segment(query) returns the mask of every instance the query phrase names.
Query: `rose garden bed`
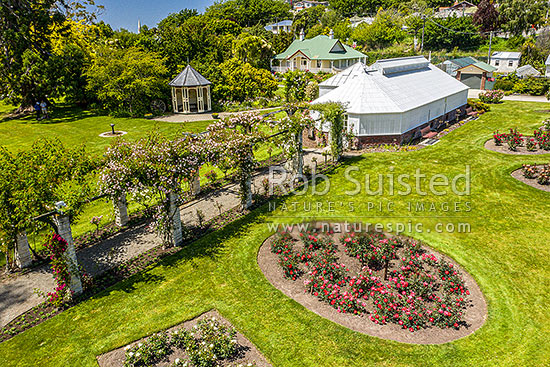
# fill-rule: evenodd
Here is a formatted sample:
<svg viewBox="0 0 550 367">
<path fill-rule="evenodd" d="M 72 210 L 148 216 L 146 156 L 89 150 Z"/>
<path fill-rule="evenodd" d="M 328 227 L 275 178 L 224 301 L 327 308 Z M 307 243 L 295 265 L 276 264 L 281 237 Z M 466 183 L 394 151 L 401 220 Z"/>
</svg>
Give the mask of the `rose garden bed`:
<svg viewBox="0 0 550 367">
<path fill-rule="evenodd" d="M 550 192 L 550 165 L 523 165 L 523 167 L 512 172 L 511 175 L 516 179 L 528 185 L 538 189 L 544 191 Z"/>
<path fill-rule="evenodd" d="M 216 311 L 210 311 L 196 318 L 127 345 L 97 357 L 99 367 L 136 367 L 140 366 L 163 367 L 179 367 L 183 366 L 192 367 L 206 367 L 221 366 L 242 367 L 249 366 L 266 367 L 271 366 L 264 357 L 251 342 L 238 332 Z"/>
<path fill-rule="evenodd" d="M 486 149 L 506 154 L 519 155 L 529 155 L 550 154 L 550 132 L 543 130 L 535 130 L 533 136 L 524 136 L 517 131 L 517 129 L 510 129 L 509 134 L 501 133 L 497 130 L 493 135 L 492 139 L 487 141 L 484 146 Z"/>
<path fill-rule="evenodd" d="M 312 232 L 301 233 L 296 230 L 290 233 L 277 233 L 265 241 L 258 252 L 258 263 L 265 276 L 275 287 L 310 310 L 332 321 L 356 331 L 382 338 L 401 342 L 423 344 L 441 344 L 469 335 L 483 325 L 487 316 L 487 305 L 479 288 L 472 277 L 451 259 L 410 238 L 391 236 L 378 233 L 348 233 L 322 232 L 314 223 Z"/>
</svg>

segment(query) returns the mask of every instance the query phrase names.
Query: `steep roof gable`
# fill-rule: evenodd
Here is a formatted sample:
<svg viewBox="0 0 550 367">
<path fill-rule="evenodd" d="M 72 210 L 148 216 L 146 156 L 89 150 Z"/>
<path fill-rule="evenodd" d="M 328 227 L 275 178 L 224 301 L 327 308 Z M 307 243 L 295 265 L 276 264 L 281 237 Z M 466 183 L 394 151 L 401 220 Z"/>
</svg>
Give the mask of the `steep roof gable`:
<svg viewBox="0 0 550 367">
<path fill-rule="evenodd" d="M 190 65 L 187 65 L 185 69 L 169 83 L 170 86 L 177 87 L 185 87 L 204 86 L 213 84 L 204 77 Z"/>
<path fill-rule="evenodd" d="M 301 51 L 306 56 L 310 59 L 319 60 L 334 60 L 356 58 L 364 58 L 366 55 L 344 44 L 338 39 L 332 39 L 325 35 L 321 35 L 310 39 L 298 40 L 294 40 L 288 48 L 282 53 L 275 56 L 276 59 L 287 59 L 294 55 L 297 51 Z"/>
</svg>

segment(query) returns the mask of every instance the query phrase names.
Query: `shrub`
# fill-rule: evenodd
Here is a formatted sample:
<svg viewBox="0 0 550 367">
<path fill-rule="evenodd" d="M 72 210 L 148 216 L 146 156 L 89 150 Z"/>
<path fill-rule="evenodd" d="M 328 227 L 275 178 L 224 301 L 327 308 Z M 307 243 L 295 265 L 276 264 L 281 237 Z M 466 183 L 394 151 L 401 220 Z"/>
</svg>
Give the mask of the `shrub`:
<svg viewBox="0 0 550 367">
<path fill-rule="evenodd" d="M 504 96 L 504 92 L 501 90 L 489 90 L 479 95 L 479 100 L 484 103 L 494 104 L 497 103 L 501 102 Z"/>
<path fill-rule="evenodd" d="M 215 183 L 216 182 L 218 177 L 217 176 L 217 172 L 214 170 L 209 170 L 205 175 L 205 176 L 211 183 Z"/>
<path fill-rule="evenodd" d="M 497 131 L 493 133 L 493 137 L 495 144 L 495 145 L 500 146 L 502 145 L 505 140 L 506 142 L 507 136 L 506 134 L 501 134 L 497 129 Z"/>
<path fill-rule="evenodd" d="M 540 96 L 544 95 L 548 92 L 549 88 L 549 81 L 544 78 L 539 78 L 529 77 L 527 78 L 518 80 L 515 84 L 513 90 L 516 93 L 533 95 Z"/>
<path fill-rule="evenodd" d="M 550 166 L 545 166 L 538 175 L 537 182 L 542 185 L 549 185 L 550 183 Z"/>
<path fill-rule="evenodd" d="M 518 146 L 524 145 L 523 144 L 524 140 L 523 140 L 522 136 L 523 135 L 518 132 L 517 128 L 515 129 L 510 129 L 510 134 L 507 135 L 507 139 L 506 139 L 509 149 L 513 151 L 516 151 Z"/>
<path fill-rule="evenodd" d="M 528 138 L 526 141 L 526 149 L 529 151 L 535 151 L 537 148 L 537 142 L 535 138 Z"/>
<path fill-rule="evenodd" d="M 530 179 L 536 178 L 538 173 L 538 169 L 536 166 L 532 165 L 528 165 L 524 164 L 522 167 L 522 172 L 524 177 Z"/>
<path fill-rule="evenodd" d="M 138 344 L 131 348 L 126 349 L 124 367 L 128 367 L 149 366 L 154 364 L 161 360 L 170 353 L 170 348 L 167 335 L 163 333 L 157 334 L 150 337 L 144 342 Z"/>
<path fill-rule="evenodd" d="M 504 91 L 512 91 L 514 87 L 515 82 L 508 80 L 498 79 L 494 85 L 494 88 L 497 89 Z"/>
<path fill-rule="evenodd" d="M 534 133 L 535 140 L 536 140 L 540 148 L 544 150 L 550 150 L 550 131 L 542 132 L 538 130 L 535 130 Z"/>
<path fill-rule="evenodd" d="M 473 99 L 468 99 L 468 105 L 475 111 L 483 113 L 490 111 L 490 107 L 489 104 L 479 101 L 481 100 Z"/>
</svg>

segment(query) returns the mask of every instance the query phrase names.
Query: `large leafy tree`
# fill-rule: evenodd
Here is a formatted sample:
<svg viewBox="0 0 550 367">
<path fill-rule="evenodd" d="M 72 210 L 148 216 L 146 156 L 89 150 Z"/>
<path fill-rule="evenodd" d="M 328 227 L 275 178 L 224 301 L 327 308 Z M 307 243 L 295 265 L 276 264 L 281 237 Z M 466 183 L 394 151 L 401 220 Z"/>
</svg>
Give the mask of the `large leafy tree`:
<svg viewBox="0 0 550 367">
<path fill-rule="evenodd" d="M 469 16 L 462 17 L 449 17 L 445 19 L 430 20 L 426 23 L 424 47 L 431 50 L 437 50 L 444 49 L 451 50 L 455 48 L 464 49 L 475 49 L 480 45 L 482 40 L 477 27 Z"/>
<path fill-rule="evenodd" d="M 264 69 L 256 68 L 249 64 L 234 58 L 232 58 L 213 68 L 215 69 L 206 70 L 205 74 L 213 84 L 213 89 L 212 91 L 214 100 L 229 101 L 243 101 L 246 99 L 252 99 L 260 97 L 272 98 L 278 86 L 277 81 L 270 72 Z"/>
<path fill-rule="evenodd" d="M 62 24 L 66 17 L 60 6 L 64 6 L 64 1 L 48 0 L 41 1 L 19 0 L 2 2 L 0 9 L 0 64 L 0 94 L 10 102 L 24 106 L 30 106 L 37 98 L 43 98 L 48 92 L 46 79 L 50 77 L 46 73 L 48 60 L 52 54 L 52 46 L 50 38 L 53 28 Z"/>
<path fill-rule="evenodd" d="M 244 27 L 249 27 L 258 24 L 264 24 L 271 21 L 287 19 L 291 19 L 290 6 L 286 1 L 278 0 L 228 0 L 215 3 L 206 9 L 205 15 L 219 19 L 226 19 L 234 21 Z"/>
<path fill-rule="evenodd" d="M 146 52 L 137 48 L 122 49 L 105 48 L 98 50 L 90 67 L 86 72 L 87 81 L 89 90 L 94 93 L 108 111 L 115 114 L 137 116 L 146 113 L 153 99 L 164 98 L 167 94 L 167 71 L 163 61 L 159 56 L 152 52 Z"/>
<path fill-rule="evenodd" d="M 501 0 L 499 4 L 500 19 L 505 30 L 517 36 L 521 35 L 525 32 L 530 32 L 533 27 L 537 27 L 544 23 L 544 18 L 548 9 L 548 2 L 540 0 Z"/>
<path fill-rule="evenodd" d="M 260 37 L 251 35 L 247 33 L 241 33 L 233 42 L 233 55 L 240 60 L 253 66 L 269 69 L 269 60 L 274 55 L 270 44 Z"/>
<path fill-rule="evenodd" d="M 376 48 L 381 48 L 389 46 L 403 39 L 406 35 L 402 30 L 399 20 L 393 12 L 380 9 L 377 14 L 373 23 L 369 25 L 367 24 L 361 24 L 352 32 L 352 39 L 360 45 L 365 46 L 371 49 Z"/>
<path fill-rule="evenodd" d="M 482 32 L 486 32 L 495 31 L 499 26 L 500 22 L 499 18 L 499 14 L 492 0 L 481 0 L 481 2 L 479 3 L 477 11 L 474 13 L 473 18 L 474 23 L 479 26 L 479 27 Z"/>
</svg>

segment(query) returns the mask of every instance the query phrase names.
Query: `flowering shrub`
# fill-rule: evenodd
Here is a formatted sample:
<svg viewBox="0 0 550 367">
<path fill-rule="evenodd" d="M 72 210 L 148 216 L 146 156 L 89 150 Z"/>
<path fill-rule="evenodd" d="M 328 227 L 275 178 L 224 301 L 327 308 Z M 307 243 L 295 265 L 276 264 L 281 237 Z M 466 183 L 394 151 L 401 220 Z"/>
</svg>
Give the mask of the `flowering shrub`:
<svg viewBox="0 0 550 367">
<path fill-rule="evenodd" d="M 506 136 L 506 141 L 510 150 L 515 151 L 517 150 L 517 147 L 523 145 L 524 140 L 523 140 L 522 136 L 523 135 L 518 132 L 517 128 L 515 129 L 510 129 L 510 133 Z"/>
<path fill-rule="evenodd" d="M 542 185 L 549 185 L 550 183 L 550 166 L 547 165 L 541 170 L 537 178 L 537 182 Z"/>
<path fill-rule="evenodd" d="M 340 263 L 338 247 L 329 237 L 323 238 L 314 232 L 299 234 L 299 241 L 293 243 L 291 252 L 296 251 L 298 260 L 307 270 L 300 275 L 293 274 L 297 279 L 302 277 L 306 291 L 334 308 L 339 312 L 359 315 L 369 312 L 369 319 L 376 324 L 394 323 L 412 332 L 431 326 L 443 328 L 459 328 L 463 323 L 463 313 L 469 293 L 460 274 L 454 265 L 426 252 L 418 242 L 411 240 L 404 241 L 377 233 L 356 234 L 350 233 L 343 236 L 340 241 L 345 253 L 360 260 L 363 266 L 359 274 L 353 275 L 345 264 Z M 272 250 L 278 251 L 281 247 L 272 245 Z M 292 243 L 293 239 L 287 239 L 286 244 Z"/>
<path fill-rule="evenodd" d="M 502 145 L 505 140 L 506 142 L 507 136 L 506 134 L 501 134 L 497 129 L 497 131 L 493 133 L 493 137 L 495 144 L 495 145 L 500 146 Z"/>
<path fill-rule="evenodd" d="M 530 179 L 536 178 L 538 173 L 538 169 L 537 166 L 531 165 L 526 165 L 524 164 L 522 168 L 522 172 L 524 177 Z"/>
<path fill-rule="evenodd" d="M 537 148 L 537 141 L 533 138 L 528 138 L 526 141 L 526 149 L 529 151 L 535 151 Z"/>
<path fill-rule="evenodd" d="M 535 129 L 534 135 L 535 139 L 537 142 L 540 148 L 544 150 L 550 150 L 550 131 L 546 131 L 544 132 L 536 130 Z"/>
<path fill-rule="evenodd" d="M 179 329 L 171 333 L 160 333 L 152 336 L 142 343 L 126 348 L 126 355 L 124 367 L 150 366 L 160 362 L 165 357 L 171 353 L 173 348 L 184 350 L 189 360 L 177 358 L 172 366 L 179 367 L 210 367 L 224 365 L 223 361 L 228 360 L 236 356 L 238 348 L 235 329 L 222 323 L 214 317 L 198 321 L 191 331 Z"/>
<path fill-rule="evenodd" d="M 53 275 L 56 283 L 56 287 L 54 291 L 47 294 L 47 302 L 58 308 L 63 307 L 71 301 L 73 293 L 70 289 L 71 276 L 65 255 L 68 245 L 66 241 L 60 236 L 54 233 L 43 246 L 47 249 Z"/>
<path fill-rule="evenodd" d="M 481 102 L 486 103 L 493 104 L 501 102 L 505 95 L 504 91 L 500 90 L 489 90 L 480 94 L 478 97 Z"/>
<path fill-rule="evenodd" d="M 159 333 L 150 337 L 144 342 L 136 345 L 130 348 L 126 348 L 124 367 L 128 367 L 149 366 L 161 360 L 170 353 L 170 346 L 168 338 L 165 333 Z"/>
</svg>

